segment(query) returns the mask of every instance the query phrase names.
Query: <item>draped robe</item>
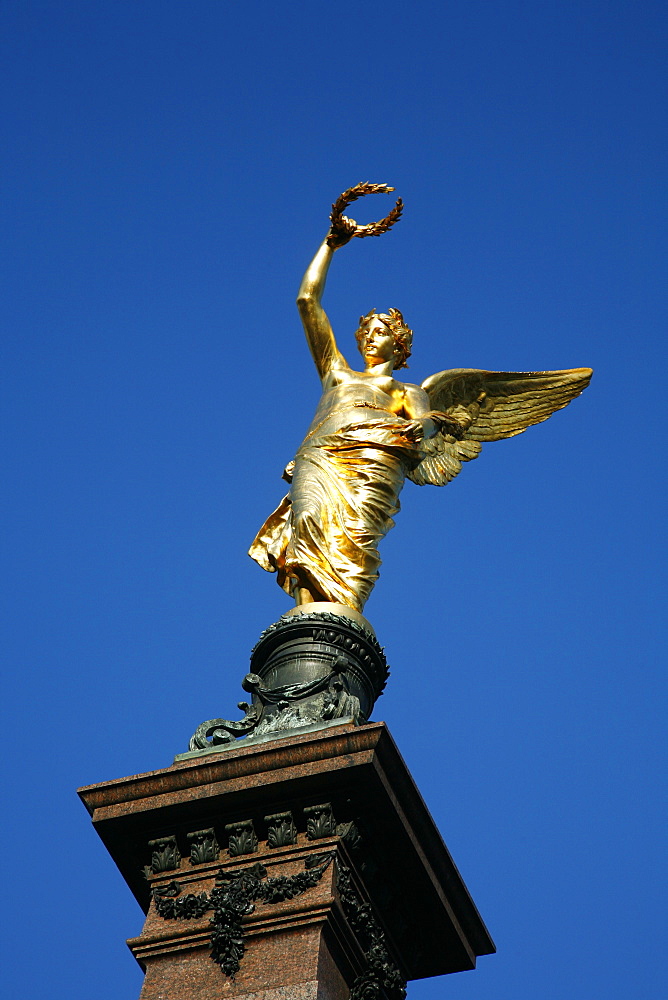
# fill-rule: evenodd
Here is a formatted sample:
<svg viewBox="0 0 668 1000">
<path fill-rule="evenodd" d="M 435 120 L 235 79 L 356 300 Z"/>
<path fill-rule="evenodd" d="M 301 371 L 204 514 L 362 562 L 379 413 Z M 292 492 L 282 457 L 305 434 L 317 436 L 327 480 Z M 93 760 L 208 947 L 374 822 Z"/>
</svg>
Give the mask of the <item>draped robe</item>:
<svg viewBox="0 0 668 1000">
<path fill-rule="evenodd" d="M 424 455 L 419 446 L 403 435 L 407 421 L 389 410 L 389 397 L 368 385 L 362 399 L 336 407 L 336 390 L 326 395 L 310 431 L 296 454 L 290 491 L 260 529 L 248 553 L 266 570 L 277 572 L 279 585 L 290 594 L 296 586 L 307 587 L 324 601 L 344 604 L 361 611 L 379 575 L 378 543 L 394 524 L 393 517 L 400 510 L 399 495 L 407 472 L 415 467 Z"/>
</svg>

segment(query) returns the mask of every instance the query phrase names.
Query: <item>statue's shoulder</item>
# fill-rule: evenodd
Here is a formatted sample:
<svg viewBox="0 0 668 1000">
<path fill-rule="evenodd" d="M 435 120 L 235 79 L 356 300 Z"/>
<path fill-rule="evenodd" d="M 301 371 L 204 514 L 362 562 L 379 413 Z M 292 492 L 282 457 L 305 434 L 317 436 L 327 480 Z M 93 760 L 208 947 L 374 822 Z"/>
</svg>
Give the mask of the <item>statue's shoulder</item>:
<svg viewBox="0 0 668 1000">
<path fill-rule="evenodd" d="M 405 395 L 413 398 L 422 397 L 426 395 L 424 387 L 411 383 L 402 382 L 404 383 L 398 383 L 403 386 L 403 390 Z"/>
</svg>

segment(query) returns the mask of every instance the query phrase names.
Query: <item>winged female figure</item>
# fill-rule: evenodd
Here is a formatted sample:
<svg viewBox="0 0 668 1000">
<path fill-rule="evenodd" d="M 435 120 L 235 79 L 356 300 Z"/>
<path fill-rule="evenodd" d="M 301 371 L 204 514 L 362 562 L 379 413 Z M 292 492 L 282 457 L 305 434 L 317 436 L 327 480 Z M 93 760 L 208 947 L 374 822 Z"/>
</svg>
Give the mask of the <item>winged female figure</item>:
<svg viewBox="0 0 668 1000">
<path fill-rule="evenodd" d="M 294 598 L 297 606 L 315 602 L 340 603 L 361 612 L 379 574 L 378 544 L 393 525 L 405 477 L 417 484 L 445 485 L 459 473 L 463 463 L 478 457 L 483 443 L 517 435 L 567 404 L 587 387 L 593 371 L 587 368 L 546 372 L 496 372 L 473 369 L 452 369 L 430 376 L 420 386 L 400 381 L 393 374 L 404 367 L 411 352 L 412 333 L 399 310 L 362 315 L 355 336 L 365 365 L 361 372 L 351 367 L 338 348 L 330 322 L 321 304 L 328 270 L 335 251 L 355 236 L 378 235 L 400 218 L 401 200 L 385 221 L 362 227 L 342 214 L 341 209 L 365 193 L 394 190 L 384 185 L 360 184 L 344 193 L 333 207 L 332 226 L 303 277 L 296 302 L 323 389 L 319 405 L 305 439 L 283 476 L 292 484 L 287 495 L 263 525 L 250 548 L 250 555 L 267 571 L 276 571 L 279 585 Z"/>
</svg>

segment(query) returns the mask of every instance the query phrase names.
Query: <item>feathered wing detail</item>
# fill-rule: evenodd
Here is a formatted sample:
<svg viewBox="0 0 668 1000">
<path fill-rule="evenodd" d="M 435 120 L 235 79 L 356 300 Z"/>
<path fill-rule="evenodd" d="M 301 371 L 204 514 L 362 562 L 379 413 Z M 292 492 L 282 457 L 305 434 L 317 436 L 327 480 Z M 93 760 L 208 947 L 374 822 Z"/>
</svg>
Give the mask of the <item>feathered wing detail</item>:
<svg viewBox="0 0 668 1000">
<path fill-rule="evenodd" d="M 546 420 L 553 412 L 564 407 L 588 386 L 592 373 L 590 368 L 546 372 L 494 372 L 472 369 L 457 369 L 440 372 L 427 378 L 422 384 L 430 399 L 432 410 L 451 418 L 435 436 L 423 442 L 424 458 L 415 469 L 407 474 L 417 484 L 445 485 L 459 473 L 463 462 L 476 458 L 482 449 L 482 443 L 518 435 L 532 425 Z"/>
</svg>

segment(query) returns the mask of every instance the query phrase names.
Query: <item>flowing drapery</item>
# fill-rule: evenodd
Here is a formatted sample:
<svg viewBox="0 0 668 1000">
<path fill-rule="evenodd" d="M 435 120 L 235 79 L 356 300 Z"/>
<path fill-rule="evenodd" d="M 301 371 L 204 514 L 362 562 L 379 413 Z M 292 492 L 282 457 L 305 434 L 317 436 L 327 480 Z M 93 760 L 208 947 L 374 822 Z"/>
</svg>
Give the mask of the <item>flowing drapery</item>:
<svg viewBox="0 0 668 1000">
<path fill-rule="evenodd" d="M 265 570 L 277 572 L 279 585 L 290 594 L 296 586 L 307 587 L 325 601 L 344 604 L 361 611 L 377 579 L 380 562 L 377 545 L 394 524 L 393 517 L 400 509 L 399 496 L 407 470 L 413 468 L 421 457 L 420 449 L 403 437 L 406 421 L 377 419 L 367 422 L 351 423 L 332 434 L 308 437 L 297 453 L 290 492 L 262 526 L 250 549 L 250 554 Z"/>
</svg>

